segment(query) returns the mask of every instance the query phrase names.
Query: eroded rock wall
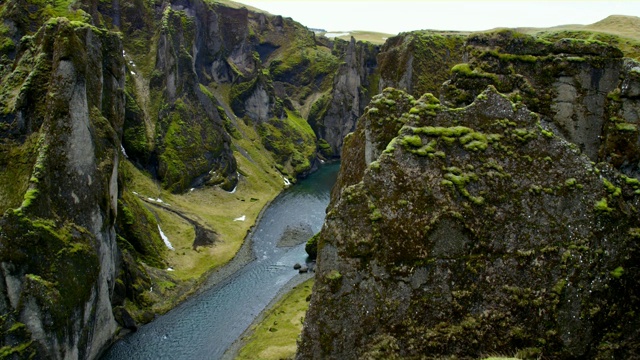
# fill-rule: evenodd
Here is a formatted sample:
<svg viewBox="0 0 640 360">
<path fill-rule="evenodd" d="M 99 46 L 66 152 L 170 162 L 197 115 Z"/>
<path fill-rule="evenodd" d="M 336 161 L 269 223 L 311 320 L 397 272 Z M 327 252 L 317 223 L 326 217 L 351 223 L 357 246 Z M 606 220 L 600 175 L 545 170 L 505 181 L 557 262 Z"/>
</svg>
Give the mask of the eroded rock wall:
<svg viewBox="0 0 640 360">
<path fill-rule="evenodd" d="M 431 93 L 438 97 L 442 84 L 450 78 L 450 70 L 454 65 L 465 62 L 465 48 L 467 35 L 456 33 L 438 33 L 426 31 L 415 31 L 400 34 L 387 40 L 382 47 L 378 56 L 380 79 L 378 93 L 388 87 L 404 90 L 413 96 L 418 97 L 426 93 Z"/>
<path fill-rule="evenodd" d="M 628 87 L 633 81 L 632 69 L 638 66 L 634 60 L 623 59 L 621 50 L 602 42 L 571 39 L 563 39 L 552 42 L 506 30 L 493 33 L 471 35 L 467 42 L 466 61 L 451 68 L 451 80 L 445 83 L 440 91 L 442 101 L 452 106 L 466 106 L 489 84 L 493 85 L 501 92 L 507 94 L 515 101 L 521 101 L 542 117 L 542 121 L 552 127 L 568 141 L 574 143 L 594 162 L 610 162 L 619 168 L 624 163 L 624 172 L 630 176 L 638 176 L 638 164 L 633 156 L 621 155 L 620 150 L 629 153 L 637 150 L 637 117 L 632 109 L 635 100 L 625 101 Z M 604 138 L 615 139 L 628 143 L 627 150 L 603 142 Z"/>
<path fill-rule="evenodd" d="M 411 358 L 451 356 L 477 358 L 489 353 L 517 353 L 524 357 L 576 358 L 632 357 L 638 354 L 637 281 L 640 187 L 638 180 L 625 177 L 608 165 L 594 166 L 584 154 L 540 122 L 540 116 L 521 104 L 515 104 L 491 87 L 479 95 L 471 105 L 462 109 L 444 107 L 433 95 L 416 100 L 399 90 L 388 90 L 374 99 L 346 142 L 343 163 L 358 165 L 343 168 L 320 236 L 316 282 L 297 358 L 340 359 L 369 358 Z"/>
<path fill-rule="evenodd" d="M 13 196 L 21 197 L 21 202 L 3 197 L 3 209 L 7 210 L 0 221 L 0 231 L 2 279 L 2 343 L 7 354 L 22 358 L 94 358 L 111 339 L 117 328 L 111 309 L 111 297 L 117 272 L 118 256 L 114 226 L 117 210 L 120 140 L 124 118 L 124 61 L 110 54 L 122 52 L 122 43 L 116 34 L 60 18 L 48 21 L 34 36 L 22 40 L 13 71 L 3 80 L 9 85 L 21 84 L 14 93 L 3 92 L 3 132 L 2 145 L 4 150 L 27 148 L 36 156 L 28 172 L 16 174 L 24 190 Z"/>
<path fill-rule="evenodd" d="M 343 62 L 334 76 L 332 91 L 326 98 L 319 100 L 316 111 L 310 119 L 316 131 L 319 138 L 324 139 L 331 149 L 331 154 L 338 156 L 342 150 L 344 137 L 355 129 L 356 122 L 373 95 L 377 94 L 378 80 L 376 71 L 377 67 L 376 56 L 379 50 L 377 46 L 368 43 L 358 42 L 352 37 L 348 43 L 338 40 L 334 46 Z"/>
</svg>

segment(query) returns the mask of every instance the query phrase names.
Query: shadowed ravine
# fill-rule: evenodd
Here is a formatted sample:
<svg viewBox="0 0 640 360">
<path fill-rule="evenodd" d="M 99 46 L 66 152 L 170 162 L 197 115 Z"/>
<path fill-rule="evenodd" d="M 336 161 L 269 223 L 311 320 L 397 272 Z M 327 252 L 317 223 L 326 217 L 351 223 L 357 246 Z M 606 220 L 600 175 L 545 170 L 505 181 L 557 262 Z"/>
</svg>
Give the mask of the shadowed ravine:
<svg viewBox="0 0 640 360">
<path fill-rule="evenodd" d="M 278 196 L 264 212 L 252 235 L 253 248 L 256 259 L 240 270 L 223 283 L 201 293 L 116 343 L 108 350 L 102 359 L 219 359 L 225 351 L 243 332 L 289 280 L 299 273 L 291 268 L 295 262 L 304 262 L 306 258 L 303 244 L 290 248 L 280 248 L 276 246 L 288 226 L 310 226 L 314 233 L 319 231 L 324 220 L 326 207 L 329 201 L 329 194 L 336 177 L 339 164 L 324 165 L 316 172 Z"/>
</svg>

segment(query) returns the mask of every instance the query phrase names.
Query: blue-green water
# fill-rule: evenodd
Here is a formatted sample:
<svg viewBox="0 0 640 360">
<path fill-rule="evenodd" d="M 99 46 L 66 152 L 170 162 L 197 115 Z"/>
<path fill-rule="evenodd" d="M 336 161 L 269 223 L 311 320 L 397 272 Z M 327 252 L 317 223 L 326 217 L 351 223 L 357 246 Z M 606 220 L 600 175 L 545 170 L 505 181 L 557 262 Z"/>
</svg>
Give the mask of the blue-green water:
<svg viewBox="0 0 640 360">
<path fill-rule="evenodd" d="M 276 244 L 288 226 L 309 225 L 315 233 L 319 231 L 323 223 L 331 189 L 336 179 L 339 163 L 322 165 L 319 170 L 284 192 L 274 200 L 264 212 L 252 235 L 253 250 L 257 258 L 224 282 L 193 297 L 151 323 L 140 327 L 137 332 L 127 335 L 108 350 L 103 358 L 112 360 L 137 359 L 193 359 L 220 359 L 225 351 L 243 332 L 289 280 L 299 274 L 291 268 L 296 263 L 304 263 L 307 258 L 303 244 L 290 248 L 278 248 Z"/>
</svg>

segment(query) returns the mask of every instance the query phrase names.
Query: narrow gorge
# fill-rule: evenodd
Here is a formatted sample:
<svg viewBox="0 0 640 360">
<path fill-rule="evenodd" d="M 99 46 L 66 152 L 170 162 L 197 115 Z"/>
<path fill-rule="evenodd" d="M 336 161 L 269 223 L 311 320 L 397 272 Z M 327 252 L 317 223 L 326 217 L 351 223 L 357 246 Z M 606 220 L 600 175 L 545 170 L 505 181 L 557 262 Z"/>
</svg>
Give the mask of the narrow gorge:
<svg viewBox="0 0 640 360">
<path fill-rule="evenodd" d="M 636 17 L 613 17 L 579 30 L 504 29 L 477 33 L 424 31 L 405 32 L 379 43 L 329 38 L 290 19 L 229 1 L 197 0 L 5 0 L 0 7 L 0 357 L 11 359 L 96 359 L 116 340 L 225 278 L 231 259 L 242 266 L 252 260 L 244 241 L 264 209 L 286 188 L 313 173 L 324 162 L 341 160 L 341 168 L 317 242 L 317 275 L 296 358 L 377 359 L 440 357 L 476 358 L 495 353 L 517 354 L 522 358 L 633 358 L 639 356 L 638 245 L 640 238 L 640 42 L 607 32 L 612 23 L 640 24 Z"/>
</svg>

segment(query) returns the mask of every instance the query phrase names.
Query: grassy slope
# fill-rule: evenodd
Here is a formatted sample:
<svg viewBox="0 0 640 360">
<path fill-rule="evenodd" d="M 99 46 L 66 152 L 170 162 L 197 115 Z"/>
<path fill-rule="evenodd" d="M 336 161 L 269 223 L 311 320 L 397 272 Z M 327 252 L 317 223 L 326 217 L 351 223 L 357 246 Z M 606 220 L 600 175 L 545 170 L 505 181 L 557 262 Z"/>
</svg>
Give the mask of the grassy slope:
<svg viewBox="0 0 640 360">
<path fill-rule="evenodd" d="M 239 140 L 234 140 L 234 155 L 238 163 L 238 169 L 242 175 L 235 193 L 228 192 L 216 187 L 209 187 L 182 194 L 171 194 L 128 162 L 125 166 L 131 177 L 125 191 L 135 192 L 143 199 L 161 199 L 164 204 L 156 205 L 149 201 L 146 206 L 156 214 L 159 225 L 174 247 L 176 251 L 168 251 L 166 256 L 167 264 L 175 270 L 167 271 L 161 276 L 152 276 L 156 288 L 162 289 L 162 296 L 155 296 L 156 304 L 152 307 L 159 312 L 163 312 L 174 306 L 176 302 L 195 290 L 194 284 L 203 281 L 208 273 L 229 262 L 241 247 L 247 233 L 255 223 L 261 210 L 283 189 L 284 183 L 281 176 L 275 169 L 275 163 L 269 152 L 265 150 L 254 129 L 239 121 L 237 125 L 246 136 Z M 214 230 L 219 238 L 213 246 L 193 249 L 192 245 L 195 236 L 194 227 L 184 219 L 165 209 L 167 207 L 178 212 L 205 227 Z M 233 221 L 242 215 L 246 216 L 245 221 Z"/>
<path fill-rule="evenodd" d="M 301 331 L 304 317 L 309 305 L 306 299 L 311 293 L 314 279 L 312 278 L 297 286 L 283 296 L 272 308 L 265 310 L 263 319 L 251 329 L 252 331 L 244 340 L 244 345 L 238 353 L 236 359 L 248 359 L 273 360 L 292 358 L 297 350 L 296 340 Z"/>
<path fill-rule="evenodd" d="M 249 330 L 249 334 L 241 340 L 243 344 L 236 356 L 235 360 L 271 360 L 290 359 L 294 357 L 297 349 L 296 341 L 302 330 L 302 324 L 309 305 L 306 299 L 311 293 L 314 282 L 313 277 L 297 286 L 287 293 L 282 295 L 280 299 L 271 307 L 265 310 L 261 315 L 262 319 Z M 483 360 L 518 360 L 518 357 L 498 356 L 492 356 Z"/>
<path fill-rule="evenodd" d="M 599 40 L 605 42 L 610 42 L 621 49 L 625 54 L 625 56 L 640 60 L 640 17 L 619 15 L 612 15 L 602 20 L 590 25 L 564 25 L 548 28 L 519 28 L 518 31 L 540 37 L 554 39 L 564 37 L 572 37 L 590 40 Z"/>
</svg>

